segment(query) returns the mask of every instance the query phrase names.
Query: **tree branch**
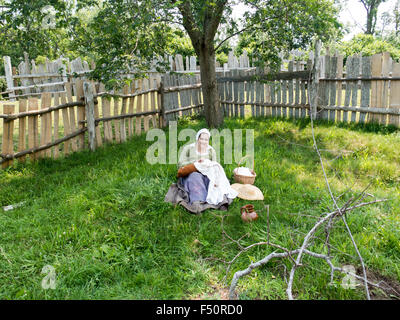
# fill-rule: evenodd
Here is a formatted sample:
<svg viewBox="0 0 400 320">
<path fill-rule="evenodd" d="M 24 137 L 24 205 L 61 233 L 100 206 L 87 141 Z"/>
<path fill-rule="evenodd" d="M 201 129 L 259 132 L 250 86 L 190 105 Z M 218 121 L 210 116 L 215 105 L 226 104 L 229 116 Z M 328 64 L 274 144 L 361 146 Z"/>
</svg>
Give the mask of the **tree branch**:
<svg viewBox="0 0 400 320">
<path fill-rule="evenodd" d="M 339 212 L 345 224 L 350 237 L 352 241 L 354 247 L 360 260 L 363 271 L 365 282 L 364 280 L 367 299 L 370 300 L 369 290 L 368 289 L 366 273 L 364 263 L 361 255 L 356 244 L 349 228 L 341 211 L 331 190 L 326 173 L 324 167 L 323 163 L 322 158 L 317 145 L 314 130 L 314 126 L 313 115 L 314 114 L 310 113 L 311 127 L 312 135 L 315 149 L 319 157 L 321 166 L 324 176 L 327 188 L 329 192 L 331 198 L 335 206 Z M 288 291 L 289 299 L 291 296 L 291 291 L 289 291 L 289 285 L 287 293 Z M 294 266 L 292 270 L 294 274 Z"/>
<path fill-rule="evenodd" d="M 217 51 L 217 50 L 224 42 L 237 35 L 240 34 L 240 33 L 252 28 L 255 25 L 259 23 L 255 23 L 248 26 L 232 34 L 223 40 L 215 47 L 215 51 Z M 254 28 L 257 29 L 264 29 L 261 27 L 257 27 L 259 28 Z"/>
<path fill-rule="evenodd" d="M 212 10 L 210 6 L 207 7 L 205 17 L 210 16 L 210 21 L 206 21 L 204 33 L 205 37 L 204 37 L 206 42 L 210 42 L 211 43 L 213 41 L 219 25 L 221 21 L 223 14 L 223 12 L 227 3 L 227 0 L 222 0 L 217 2 L 216 9 Z"/>
<path fill-rule="evenodd" d="M 240 278 L 251 273 L 253 269 L 264 265 L 274 258 L 283 258 L 290 257 L 293 255 L 298 254 L 297 258 L 290 274 L 287 291 L 289 299 L 293 300 L 292 291 L 292 287 L 295 269 L 300 266 L 301 256 L 305 254 L 326 260 L 331 269 L 331 279 L 332 281 L 334 271 L 338 271 L 345 272 L 342 268 L 334 267 L 331 261 L 331 257 L 327 255 L 316 253 L 306 249 L 309 245 L 309 241 L 318 228 L 327 221 L 338 216 L 342 216 L 345 212 L 368 205 L 375 203 L 387 201 L 387 198 L 359 204 L 340 210 L 333 211 L 327 214 L 315 224 L 313 228 L 308 232 L 300 249 L 290 250 L 280 247 L 286 252 L 278 253 L 274 252 L 259 261 L 252 263 L 245 269 L 235 273 L 230 286 L 229 295 L 230 299 L 234 299 L 235 295 L 235 289 Z M 267 242 L 260 242 L 251 245 L 245 248 L 240 252 L 229 263 L 228 269 L 234 261 L 238 258 L 240 254 L 248 250 L 253 247 L 261 245 L 272 245 Z M 361 277 L 354 275 L 355 277 L 365 279 L 365 277 Z M 367 283 L 371 284 L 368 280 Z"/>
<path fill-rule="evenodd" d="M 257 21 L 253 23 L 230 35 L 219 43 L 215 48 L 215 51 L 226 41 L 235 36 L 245 31 L 250 30 L 254 27 L 254 31 L 255 30 L 260 30 L 258 29 L 265 30 L 263 26 L 257 27 L 255 27 L 254 26 L 259 24 L 259 22 Z M 268 20 L 277 19 L 281 18 L 286 14 L 284 13 L 280 14 L 282 15 L 278 15 L 271 17 L 269 17 Z"/>
<path fill-rule="evenodd" d="M 202 34 L 198 29 L 195 22 L 192 12 L 191 6 L 189 1 L 184 1 L 180 4 L 179 4 L 178 8 L 181 13 L 182 17 L 182 23 L 189 35 L 192 41 L 193 46 L 197 54 L 199 55 L 200 45 L 200 41 L 202 37 Z M 175 3 L 175 1 L 172 2 Z"/>
</svg>

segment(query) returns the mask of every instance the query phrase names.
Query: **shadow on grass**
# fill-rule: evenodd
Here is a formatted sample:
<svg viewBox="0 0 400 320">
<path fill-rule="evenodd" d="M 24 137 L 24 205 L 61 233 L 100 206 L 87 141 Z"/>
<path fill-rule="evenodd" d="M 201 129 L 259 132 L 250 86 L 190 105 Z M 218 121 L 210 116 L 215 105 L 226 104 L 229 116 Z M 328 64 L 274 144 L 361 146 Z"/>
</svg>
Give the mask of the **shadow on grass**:
<svg viewBox="0 0 400 320">
<path fill-rule="evenodd" d="M 6 272 L 16 279 L 7 289 L 6 295 L 12 297 L 32 277 L 34 282 L 28 285 L 31 298 L 64 298 L 69 297 L 78 298 L 180 298 L 204 292 L 211 282 L 216 282 L 225 275 L 220 263 L 205 262 L 205 257 L 220 257 L 229 261 L 237 252 L 237 247 L 227 244 L 221 233 L 221 216 L 227 214 L 225 230 L 236 239 L 248 233 L 241 243 L 247 245 L 266 238 L 266 211 L 260 211 L 260 219 L 255 224 L 242 224 L 239 207 L 250 202 L 236 198 L 228 212 L 208 211 L 199 216 L 193 216 L 184 209 L 162 202 L 170 184 L 176 181 L 176 164 L 149 166 L 145 159 L 147 148 L 151 143 L 142 135 L 122 144 L 106 145 L 95 152 L 83 151 L 58 160 L 45 159 L 33 164 L 19 164 L 1 173 L 0 206 L 26 200 L 31 201 L 32 206 L 20 208 L 8 215 L 2 216 L 0 233 L 4 238 L 4 247 L 14 264 L 7 267 Z M 265 203 L 257 202 L 257 211 L 264 203 L 271 206 L 271 232 L 282 245 L 290 247 L 293 243 L 291 238 L 294 228 L 306 232 L 313 220 L 304 221 L 300 216 L 285 214 L 307 209 L 309 214 L 321 214 L 330 200 L 318 171 L 321 164 L 308 138 L 298 138 L 296 131 L 306 129 L 310 122 L 278 119 L 226 119 L 224 128 L 255 129 L 256 184 L 265 194 Z M 53 263 L 55 255 L 60 263 L 57 271 L 65 285 L 47 297 L 38 287 L 41 280 L 40 269 L 44 263 Z M 187 119 L 179 121 L 179 127 L 198 129 L 206 126 L 204 119 Z M 263 285 L 254 294 L 249 291 L 251 299 L 264 289 L 265 280 L 271 278 L 267 270 L 261 270 L 255 281 Z M 315 298 L 320 293 L 324 296 L 323 286 L 328 281 L 322 281 L 315 293 L 304 292 Z M 243 256 L 234 267 L 239 268 L 248 264 L 249 257 Z M 232 170 L 236 164 L 224 165 L 228 178 L 232 178 Z M 266 253 L 267 249 L 251 252 L 254 260 Z M 36 265 L 20 276 L 20 270 L 27 265 L 26 261 Z M 280 137 L 292 142 L 311 146 L 307 148 L 290 143 L 283 143 Z M 342 297 L 332 290 L 326 297 Z M 323 138 L 319 143 L 320 148 L 326 148 Z M 301 233 L 292 238 L 301 241 Z M 302 288 L 300 278 L 295 287 Z M 314 275 L 309 273 L 310 284 Z M 330 126 L 323 122 L 317 126 Z M 40 257 L 44 251 L 48 258 Z"/>
</svg>

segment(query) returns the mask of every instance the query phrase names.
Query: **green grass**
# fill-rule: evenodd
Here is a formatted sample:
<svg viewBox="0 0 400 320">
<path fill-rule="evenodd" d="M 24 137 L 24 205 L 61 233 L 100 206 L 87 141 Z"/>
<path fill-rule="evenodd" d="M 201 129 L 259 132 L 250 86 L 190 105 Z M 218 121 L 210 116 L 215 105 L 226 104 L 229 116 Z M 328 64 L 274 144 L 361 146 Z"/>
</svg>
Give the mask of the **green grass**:
<svg viewBox="0 0 400 320">
<path fill-rule="evenodd" d="M 300 212 L 316 217 L 332 208 L 317 155 L 313 150 L 310 124 L 308 120 L 250 119 L 226 119 L 225 128 L 246 128 L 255 130 L 255 158 L 256 184 L 265 194 L 265 202 L 235 200 L 228 212 L 210 210 L 197 217 L 179 207 L 162 202 L 170 184 L 175 182 L 176 165 L 150 165 L 145 161 L 146 150 L 153 142 L 146 142 L 145 135 L 133 138 L 124 144 L 103 146 L 94 153 L 83 151 L 58 160 L 41 160 L 35 163 L 18 164 L 0 172 L 0 207 L 25 201 L 23 206 L 8 212 L 0 211 L 0 299 L 219 299 L 224 297 L 234 272 L 247 267 L 250 262 L 260 259 L 273 251 L 265 246 L 255 248 L 241 255 L 231 269 L 227 283 L 223 283 L 226 267 L 219 259 L 230 260 L 238 253 L 238 248 L 222 236 L 221 217 L 226 213 L 224 228 L 235 240 L 248 233 L 240 242 L 244 246 L 266 239 L 267 221 L 265 212 L 260 210 L 265 203 L 270 205 L 271 240 L 289 248 L 299 243 L 317 219 L 296 214 Z M 337 196 L 353 185 L 354 193 L 362 190 L 372 181 L 369 192 L 380 198 L 387 197 L 393 200 L 355 210 L 347 219 L 369 271 L 395 281 L 400 281 L 400 132 L 390 127 L 331 124 L 319 121 L 316 126 L 316 137 L 320 148 L 334 151 L 322 151 L 333 192 Z M 304 257 L 305 267 L 296 270 L 294 293 L 298 299 L 364 299 L 363 289 L 345 290 L 339 286 L 344 275 L 335 276 L 338 287 L 329 286 L 329 267 L 322 261 Z M 287 276 L 291 265 L 289 260 L 275 260 L 240 280 L 237 288 L 240 299 L 286 299 L 285 268 Z M 334 263 L 359 265 L 356 255 L 342 223 L 338 222 L 332 234 L 332 245 L 341 251 L 335 251 Z M 260 212 L 260 220 L 245 225 L 240 218 L 239 207 L 252 202 Z M 53 265 L 56 272 L 56 290 L 42 290 L 41 282 L 45 275 L 40 272 L 45 265 Z M 182 119 L 179 128 L 199 129 L 205 126 L 204 120 Z M 322 241 L 316 241 L 311 250 L 325 252 Z M 230 180 L 235 164 L 223 165 Z M 354 151 L 346 156 L 335 159 L 342 149 Z M 352 195 L 348 193 L 338 201 L 342 205 Z M 324 238 L 323 229 L 317 235 Z"/>
</svg>

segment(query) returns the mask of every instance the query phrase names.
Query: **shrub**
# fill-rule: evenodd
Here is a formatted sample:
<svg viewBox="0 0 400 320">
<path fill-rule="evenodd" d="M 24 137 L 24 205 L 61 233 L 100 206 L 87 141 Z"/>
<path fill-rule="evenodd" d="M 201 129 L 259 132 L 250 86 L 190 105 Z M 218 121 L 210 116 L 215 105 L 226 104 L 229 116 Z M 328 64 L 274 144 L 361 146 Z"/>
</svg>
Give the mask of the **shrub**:
<svg viewBox="0 0 400 320">
<path fill-rule="evenodd" d="M 0 92 L 5 92 L 7 90 L 7 86 L 6 81 L 5 79 L 0 79 Z M 2 97 L 0 94 L 0 98 Z"/>
<path fill-rule="evenodd" d="M 353 37 L 350 41 L 346 41 L 339 44 L 337 49 L 344 54 L 346 58 L 353 55 L 361 53 L 363 57 L 364 56 L 370 56 L 378 53 L 389 52 L 392 58 L 393 59 L 399 61 L 400 59 L 400 49 L 392 44 L 392 43 L 382 39 L 375 37 L 371 35 L 362 34 L 358 34 Z"/>
</svg>

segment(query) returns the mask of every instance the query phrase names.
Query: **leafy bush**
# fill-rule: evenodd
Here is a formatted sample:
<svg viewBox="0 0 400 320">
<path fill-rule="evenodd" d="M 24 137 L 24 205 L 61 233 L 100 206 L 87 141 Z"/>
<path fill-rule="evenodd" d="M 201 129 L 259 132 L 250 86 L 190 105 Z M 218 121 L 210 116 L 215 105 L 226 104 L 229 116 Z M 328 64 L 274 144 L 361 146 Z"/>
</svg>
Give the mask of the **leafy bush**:
<svg viewBox="0 0 400 320">
<path fill-rule="evenodd" d="M 5 92 L 7 90 L 7 86 L 6 81 L 5 79 L 0 79 L 0 92 Z M 0 96 L 1 98 L 1 94 Z"/>
<path fill-rule="evenodd" d="M 167 49 L 168 53 L 175 56 L 177 54 L 181 54 L 184 58 L 187 56 L 195 56 L 195 52 L 190 39 L 183 31 L 178 29 L 175 29 L 166 35 L 168 37 L 169 41 L 169 48 Z"/>
<path fill-rule="evenodd" d="M 391 42 L 372 36 L 374 35 L 359 34 L 353 37 L 350 41 L 343 42 L 338 45 L 337 49 L 344 54 L 346 58 L 353 55 L 361 53 L 364 56 L 370 56 L 378 53 L 389 52 L 392 58 L 393 59 L 399 61 L 400 59 L 400 49 Z"/>
<path fill-rule="evenodd" d="M 228 55 L 224 52 L 219 52 L 217 53 L 216 54 L 216 59 L 220 64 L 222 68 L 225 62 L 226 64 L 228 61 Z"/>
<path fill-rule="evenodd" d="M 38 56 L 35 60 L 36 65 L 45 64 L 46 64 L 46 57 L 44 56 Z"/>
</svg>

